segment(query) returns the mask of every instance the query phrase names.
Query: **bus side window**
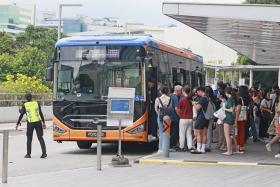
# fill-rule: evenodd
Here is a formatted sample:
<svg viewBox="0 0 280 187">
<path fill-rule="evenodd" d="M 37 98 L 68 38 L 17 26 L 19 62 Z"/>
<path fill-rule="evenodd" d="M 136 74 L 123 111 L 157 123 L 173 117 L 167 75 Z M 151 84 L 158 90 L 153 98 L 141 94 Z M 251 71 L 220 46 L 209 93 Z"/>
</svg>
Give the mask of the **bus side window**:
<svg viewBox="0 0 280 187">
<path fill-rule="evenodd" d="M 173 85 L 178 82 L 177 77 L 177 68 L 172 68 L 172 81 Z"/>
</svg>

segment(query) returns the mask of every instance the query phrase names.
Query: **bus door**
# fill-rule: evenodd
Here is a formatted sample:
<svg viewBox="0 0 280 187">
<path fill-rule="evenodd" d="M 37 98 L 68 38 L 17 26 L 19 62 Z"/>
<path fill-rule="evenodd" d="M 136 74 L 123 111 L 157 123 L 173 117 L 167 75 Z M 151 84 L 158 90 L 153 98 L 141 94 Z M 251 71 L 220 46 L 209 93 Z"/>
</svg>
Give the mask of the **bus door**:
<svg viewBox="0 0 280 187">
<path fill-rule="evenodd" d="M 192 88 L 199 86 L 202 86 L 204 84 L 203 79 L 203 74 L 199 71 L 195 70 L 191 72 L 191 82 Z"/>
<path fill-rule="evenodd" d="M 157 137 L 157 115 L 155 111 L 155 101 L 158 95 L 157 84 L 157 67 L 148 67 L 147 78 L 147 98 L 148 116 L 148 134 L 154 136 L 152 137 Z"/>
</svg>

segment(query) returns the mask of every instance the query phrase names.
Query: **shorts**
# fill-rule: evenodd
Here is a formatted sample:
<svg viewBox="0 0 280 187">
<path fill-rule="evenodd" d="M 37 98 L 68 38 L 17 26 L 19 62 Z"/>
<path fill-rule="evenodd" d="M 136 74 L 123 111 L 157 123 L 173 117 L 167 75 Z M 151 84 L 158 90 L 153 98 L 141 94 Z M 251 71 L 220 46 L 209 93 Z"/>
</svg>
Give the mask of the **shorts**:
<svg viewBox="0 0 280 187">
<path fill-rule="evenodd" d="M 201 129 L 208 128 L 209 124 L 209 120 L 203 119 L 205 120 L 197 120 L 195 124 L 195 129 Z"/>
</svg>

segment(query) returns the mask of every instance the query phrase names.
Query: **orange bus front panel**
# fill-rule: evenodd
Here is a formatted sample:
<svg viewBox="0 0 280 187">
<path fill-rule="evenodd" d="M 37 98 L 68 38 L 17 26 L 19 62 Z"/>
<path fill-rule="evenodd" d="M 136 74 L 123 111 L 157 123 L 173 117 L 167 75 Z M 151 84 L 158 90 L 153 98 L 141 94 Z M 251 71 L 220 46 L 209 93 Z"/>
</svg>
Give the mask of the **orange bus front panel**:
<svg viewBox="0 0 280 187">
<path fill-rule="evenodd" d="M 53 115 L 53 120 L 54 128 L 53 137 L 54 141 L 97 141 L 96 134 L 97 136 L 97 131 L 95 130 L 81 130 L 71 129 L 64 124 L 57 118 Z M 123 129 L 122 130 L 122 141 L 129 142 L 147 142 L 147 135 L 148 137 L 146 123 L 147 125 L 148 113 L 146 112 L 145 111 L 144 115 L 134 122 L 133 125 L 127 127 Z M 104 138 L 103 136 L 102 141 L 107 142 L 118 142 L 119 132 L 118 130 L 103 130 Z M 137 128 L 141 129 L 138 133 Z"/>
</svg>

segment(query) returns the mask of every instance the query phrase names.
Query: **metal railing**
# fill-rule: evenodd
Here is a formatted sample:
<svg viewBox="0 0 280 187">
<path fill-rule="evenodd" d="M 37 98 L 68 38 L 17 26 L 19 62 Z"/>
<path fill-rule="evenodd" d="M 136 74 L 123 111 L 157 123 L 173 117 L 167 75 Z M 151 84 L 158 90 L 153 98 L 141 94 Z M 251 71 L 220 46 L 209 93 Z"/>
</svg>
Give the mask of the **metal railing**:
<svg viewBox="0 0 280 187">
<path fill-rule="evenodd" d="M 0 93 L 0 107 L 18 106 L 20 106 L 26 101 L 24 93 Z M 48 106 L 52 105 L 52 94 L 50 93 L 34 93 L 36 94 L 32 94 L 32 98 L 40 103 L 41 106 Z"/>
</svg>

